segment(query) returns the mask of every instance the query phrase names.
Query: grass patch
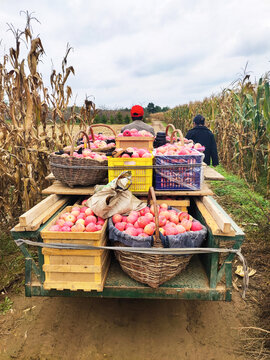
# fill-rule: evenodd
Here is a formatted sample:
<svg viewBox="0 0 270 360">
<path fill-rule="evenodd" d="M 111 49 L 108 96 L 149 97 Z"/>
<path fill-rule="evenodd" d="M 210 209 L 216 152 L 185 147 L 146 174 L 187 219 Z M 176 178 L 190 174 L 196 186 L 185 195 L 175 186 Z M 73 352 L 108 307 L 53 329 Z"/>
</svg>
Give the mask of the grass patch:
<svg viewBox="0 0 270 360">
<path fill-rule="evenodd" d="M 5 315 L 12 307 L 13 302 L 9 299 L 10 298 L 6 296 L 4 300 L 0 303 L 0 313 L 1 315 Z"/>
<path fill-rule="evenodd" d="M 254 231 L 254 227 L 260 229 L 264 228 L 265 229 L 269 226 L 270 214 L 269 216 L 270 202 L 258 193 L 249 188 L 245 181 L 234 175 L 229 173 L 220 166 L 214 168 L 225 177 L 225 181 L 211 181 L 211 187 L 217 196 L 218 200 L 221 199 L 222 204 L 235 220 L 240 225 L 246 226 L 246 229 Z"/>
<path fill-rule="evenodd" d="M 5 290 L 11 287 L 17 292 L 21 288 L 24 271 L 24 257 L 14 242 L 12 238 L 8 234 L 4 233 L 0 233 L 0 274 L 3 274 L 0 278 L 0 291 Z"/>
</svg>

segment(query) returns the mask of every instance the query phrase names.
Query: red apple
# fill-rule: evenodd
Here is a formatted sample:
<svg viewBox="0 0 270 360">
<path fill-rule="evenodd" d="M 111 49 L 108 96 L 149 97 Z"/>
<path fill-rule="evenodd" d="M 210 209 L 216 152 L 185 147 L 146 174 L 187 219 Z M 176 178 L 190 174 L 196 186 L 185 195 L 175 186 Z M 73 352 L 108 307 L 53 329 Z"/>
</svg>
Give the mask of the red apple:
<svg viewBox="0 0 270 360">
<path fill-rule="evenodd" d="M 89 223 L 93 223 L 96 224 L 97 220 L 95 216 L 91 215 L 90 215 L 86 217 L 85 220 L 85 225 L 86 227 Z"/>
<path fill-rule="evenodd" d="M 145 231 L 141 228 L 140 228 L 135 229 L 137 230 L 137 236 L 138 236 Z"/>
<path fill-rule="evenodd" d="M 133 224 L 137 221 L 137 219 L 136 215 L 132 214 L 130 214 L 127 218 L 127 222 Z"/>
<path fill-rule="evenodd" d="M 203 227 L 202 226 L 200 222 L 198 221 L 192 221 L 192 224 L 190 230 L 193 231 L 198 231 L 202 230 Z"/>
<path fill-rule="evenodd" d="M 72 229 L 68 226 L 62 226 L 61 231 L 66 232 L 70 232 L 71 230 Z"/>
<path fill-rule="evenodd" d="M 149 212 L 150 213 L 146 213 L 145 215 L 147 218 L 148 216 L 151 221 L 152 221 L 154 217 L 154 215 L 153 214 Z"/>
<path fill-rule="evenodd" d="M 122 221 L 122 215 L 118 214 L 116 214 L 112 216 L 112 220 L 114 224 L 118 223 Z"/>
<path fill-rule="evenodd" d="M 85 209 L 88 209 L 88 207 L 84 206 L 81 208 L 80 207 L 80 212 L 83 213 L 87 210 Z"/>
<path fill-rule="evenodd" d="M 73 208 L 72 206 L 71 212 L 74 211 L 79 211 L 80 213 L 80 207 L 78 206 L 74 206 Z"/>
<path fill-rule="evenodd" d="M 155 228 L 156 227 L 152 226 L 152 224 L 149 224 L 144 227 L 144 232 L 150 236 L 154 234 L 155 230 Z"/>
<path fill-rule="evenodd" d="M 52 225 L 49 229 L 49 231 L 61 231 L 61 227 L 58 225 Z"/>
<path fill-rule="evenodd" d="M 126 223 L 124 222 L 119 222 L 115 224 L 115 227 L 120 231 L 124 231 L 126 226 Z"/>
<path fill-rule="evenodd" d="M 168 209 L 168 205 L 166 203 L 162 203 L 160 206 L 160 210 L 163 209 L 167 210 Z"/>
<path fill-rule="evenodd" d="M 137 229 L 136 229 L 133 227 L 128 227 L 125 231 L 125 233 L 131 236 L 137 236 Z"/>
<path fill-rule="evenodd" d="M 165 210 L 160 211 L 160 215 L 163 215 L 168 221 L 170 218 L 170 212 L 169 211 L 164 209 Z"/>
<path fill-rule="evenodd" d="M 58 219 L 55 223 L 55 225 L 59 225 L 61 227 L 65 224 L 65 220 L 63 219 Z"/>
<path fill-rule="evenodd" d="M 77 210 L 73 210 L 73 212 L 72 210 L 70 214 L 76 217 L 77 219 L 77 217 L 80 213 L 81 212 Z"/>
<path fill-rule="evenodd" d="M 144 237 L 149 237 L 149 235 L 143 232 L 144 233 L 142 233 L 137 236 Z"/>
<path fill-rule="evenodd" d="M 77 220 L 81 219 L 85 219 L 86 217 L 85 213 L 81 213 L 77 216 Z"/>
<path fill-rule="evenodd" d="M 127 222 L 127 216 L 122 216 L 122 222 Z"/>
<path fill-rule="evenodd" d="M 166 217 L 162 215 L 159 215 L 159 226 L 161 227 L 165 226 L 165 225 L 167 221 Z"/>
<path fill-rule="evenodd" d="M 181 225 L 188 231 L 190 230 L 192 225 L 192 221 L 185 218 L 181 221 Z"/>
<path fill-rule="evenodd" d="M 66 226 L 71 227 L 75 224 L 74 223 L 70 221 L 66 221 L 63 226 Z"/>
<path fill-rule="evenodd" d="M 150 211 L 149 207 L 147 207 L 143 208 L 141 211 L 140 209 L 140 214 L 141 216 L 145 216 L 147 212 L 148 214 Z"/>
<path fill-rule="evenodd" d="M 180 223 L 183 219 L 189 219 L 189 214 L 186 212 L 180 212 L 178 216 L 179 218 Z"/>
<path fill-rule="evenodd" d="M 75 224 L 78 225 L 76 224 L 80 224 L 85 225 L 85 220 L 83 219 L 78 219 Z"/>
<path fill-rule="evenodd" d="M 179 222 L 178 216 L 174 213 L 171 213 L 170 216 L 170 221 L 176 224 L 180 223 Z"/>
<path fill-rule="evenodd" d="M 151 222 L 151 221 L 148 217 L 144 216 L 140 216 L 142 217 L 139 217 L 137 221 L 139 226 L 139 227 L 143 228 Z"/>
<path fill-rule="evenodd" d="M 96 224 L 92 222 L 91 222 L 86 226 L 85 231 L 88 232 L 93 232 L 97 231 Z"/>
<path fill-rule="evenodd" d="M 85 215 L 87 216 L 92 215 L 94 215 L 94 212 L 89 208 L 88 207 L 85 211 Z"/>
<path fill-rule="evenodd" d="M 178 233 L 182 233 L 186 232 L 186 230 L 181 224 L 177 224 L 179 225 L 176 225 L 176 230 L 177 228 Z"/>
<path fill-rule="evenodd" d="M 70 214 L 65 217 L 65 221 L 70 221 L 74 223 L 75 223 L 76 219 L 76 217 L 74 215 Z"/>
</svg>

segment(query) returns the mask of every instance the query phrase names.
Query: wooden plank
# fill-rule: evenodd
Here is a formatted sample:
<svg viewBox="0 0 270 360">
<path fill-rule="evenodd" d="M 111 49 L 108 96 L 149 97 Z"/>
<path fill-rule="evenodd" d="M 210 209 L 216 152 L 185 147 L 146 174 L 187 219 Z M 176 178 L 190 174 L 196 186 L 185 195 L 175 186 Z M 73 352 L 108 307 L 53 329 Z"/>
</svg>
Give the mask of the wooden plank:
<svg viewBox="0 0 270 360">
<path fill-rule="evenodd" d="M 32 208 L 25 213 L 19 217 L 19 222 L 21 226 L 25 226 L 29 225 L 32 221 L 44 212 L 49 207 L 59 200 L 61 198 L 57 195 L 51 195 L 40 202 Z"/>
<path fill-rule="evenodd" d="M 54 177 L 53 173 L 50 173 L 49 175 L 44 178 L 49 181 L 54 181 L 55 179 L 55 175 Z"/>
<path fill-rule="evenodd" d="M 165 203 L 170 206 L 177 207 L 175 206 L 182 207 L 186 207 L 190 206 L 190 201 L 189 199 L 177 200 L 166 199 L 162 200 L 157 199 L 157 204 L 161 204 Z"/>
<path fill-rule="evenodd" d="M 228 215 L 227 216 L 223 213 L 220 210 L 212 201 L 210 197 L 206 196 L 205 196 L 201 198 L 201 199 L 204 205 L 208 210 L 212 216 L 215 220 L 217 224 L 223 233 L 229 233 L 233 232 L 230 219 Z"/>
<path fill-rule="evenodd" d="M 14 226 L 14 227 L 11 231 L 21 232 L 22 231 L 26 231 L 26 227 L 25 226 L 21 226 L 18 222 L 18 224 Z"/>
<path fill-rule="evenodd" d="M 66 197 L 59 199 L 55 204 L 52 205 L 39 216 L 33 220 L 31 224 L 26 227 L 26 231 L 33 231 L 37 230 L 40 226 L 48 220 L 68 201 L 68 198 Z"/>
<path fill-rule="evenodd" d="M 219 173 L 214 169 L 206 165 L 207 166 L 203 166 L 204 179 L 207 180 L 211 180 L 224 181 L 225 179 L 225 177 Z"/>
<path fill-rule="evenodd" d="M 225 179 L 225 177 L 219 173 L 219 172 L 214 169 L 210 167 L 205 164 L 204 163 L 203 169 L 204 175 L 204 179 L 207 180 L 211 180 L 224 181 Z M 54 181 L 56 180 L 53 174 L 51 172 L 49 175 L 44 178 L 49 181 Z"/>
<path fill-rule="evenodd" d="M 88 187 L 78 186 L 71 188 L 64 184 L 59 181 L 55 181 L 52 185 L 42 191 L 43 195 L 44 194 L 79 195 L 86 195 L 90 196 L 94 194 L 94 187 Z M 155 191 L 156 196 L 200 196 L 213 195 L 213 193 L 206 183 L 203 183 L 201 189 L 201 190 L 192 191 L 187 190 L 177 191 Z M 136 192 L 135 196 L 143 195 L 147 195 L 147 192 Z"/>
<path fill-rule="evenodd" d="M 208 210 L 203 203 L 199 198 L 196 198 L 195 201 L 197 207 L 200 212 L 205 220 L 207 225 L 211 230 L 212 234 L 216 236 L 233 237 L 235 236 L 235 231 L 233 230 L 229 233 L 223 233 L 219 227 L 216 221 L 209 212 Z"/>
</svg>

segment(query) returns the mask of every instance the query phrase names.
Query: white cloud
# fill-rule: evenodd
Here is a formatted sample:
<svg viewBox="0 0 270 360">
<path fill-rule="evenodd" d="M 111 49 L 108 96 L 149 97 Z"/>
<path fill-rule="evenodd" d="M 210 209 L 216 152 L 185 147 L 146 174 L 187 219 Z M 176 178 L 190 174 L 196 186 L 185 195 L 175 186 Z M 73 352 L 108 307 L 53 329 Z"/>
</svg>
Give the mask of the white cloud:
<svg viewBox="0 0 270 360">
<path fill-rule="evenodd" d="M 2 42 L 8 50 L 12 43 L 12 34 L 6 31 L 6 23 L 12 23 L 23 30 L 25 19 L 19 10 L 27 10 L 34 13 L 41 23 L 32 22 L 35 34 L 40 34 L 46 53 L 40 66 L 43 76 L 48 85 L 52 59 L 55 66 L 59 72 L 68 41 L 74 49 L 68 58 L 69 64 L 75 67 L 75 77 L 71 76 L 69 81 L 78 105 L 82 104 L 86 94 L 93 95 L 98 106 L 103 105 L 110 107 L 129 106 L 136 103 L 147 105 L 149 101 L 162 106 L 173 106 L 178 104 L 201 99 L 219 91 L 237 78 L 247 62 L 252 75 L 257 78 L 269 70 L 270 44 L 269 46 L 270 30 L 269 22 L 270 8 L 270 1 L 238 0 L 217 1 L 211 0 L 166 0 L 162 2 L 155 0 L 113 0 L 109 1 L 103 0 L 36 1 L 30 0 L 1 0 L 0 27 Z"/>
</svg>

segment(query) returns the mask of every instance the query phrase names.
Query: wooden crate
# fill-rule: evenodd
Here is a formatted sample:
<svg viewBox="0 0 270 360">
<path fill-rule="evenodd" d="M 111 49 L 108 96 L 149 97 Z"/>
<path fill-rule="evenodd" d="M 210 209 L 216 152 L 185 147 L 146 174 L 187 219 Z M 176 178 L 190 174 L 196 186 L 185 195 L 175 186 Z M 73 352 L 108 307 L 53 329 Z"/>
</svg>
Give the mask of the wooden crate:
<svg viewBox="0 0 270 360">
<path fill-rule="evenodd" d="M 110 263 L 110 255 L 108 250 L 86 250 L 64 249 L 59 249 L 43 248 L 42 252 L 44 256 L 44 261 L 43 270 L 45 273 L 44 289 L 48 290 L 53 289 L 62 290 L 67 289 L 76 291 L 79 290 L 90 291 L 92 290 L 103 291 L 103 289 Z M 105 246 L 107 242 L 107 219 L 101 230 L 93 233 L 87 232 L 56 232 L 47 230 L 57 221 L 61 214 L 69 211 L 72 206 L 68 206 L 51 222 L 40 232 L 44 243 L 55 243 L 76 244 L 98 246 Z"/>
<path fill-rule="evenodd" d="M 129 147 L 133 147 L 146 149 L 150 151 L 154 150 L 153 149 L 153 147 L 154 137 L 144 137 L 140 136 L 136 137 L 132 136 L 126 136 L 124 137 L 116 137 L 116 148 L 120 148 L 125 149 Z"/>
</svg>

